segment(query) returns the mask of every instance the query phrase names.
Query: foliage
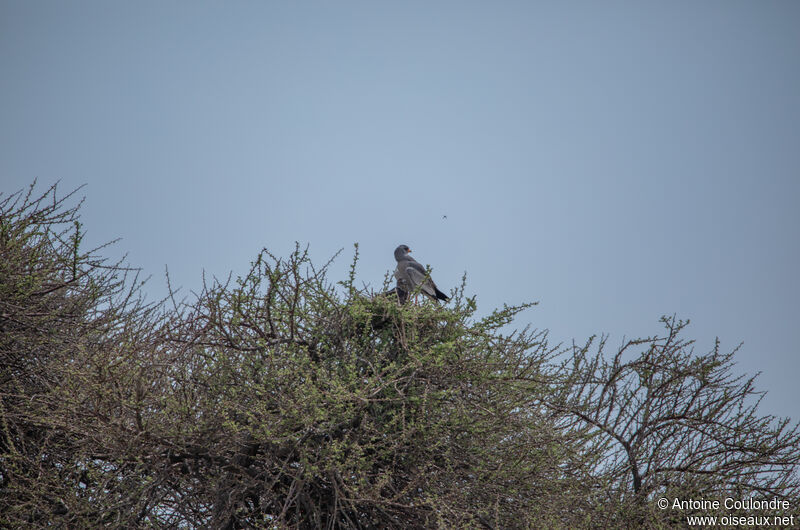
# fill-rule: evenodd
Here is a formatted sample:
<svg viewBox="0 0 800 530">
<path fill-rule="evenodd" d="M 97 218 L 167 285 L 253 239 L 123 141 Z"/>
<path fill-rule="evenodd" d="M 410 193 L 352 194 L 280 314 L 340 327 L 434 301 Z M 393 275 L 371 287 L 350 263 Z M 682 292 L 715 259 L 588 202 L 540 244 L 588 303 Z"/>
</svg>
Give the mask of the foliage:
<svg viewBox="0 0 800 530">
<path fill-rule="evenodd" d="M 242 277 L 207 283 L 191 301 L 147 305 L 137 296 L 141 285 L 129 269 L 81 249 L 83 234 L 76 212 L 51 188 L 40 195 L 13 194 L 0 203 L 0 526 L 227 528 L 560 528 L 669 525 L 669 514 L 652 509 L 653 496 L 732 493 L 790 497 L 797 494 L 798 427 L 757 414 L 752 380 L 730 376 L 733 354 L 693 355 L 679 335 L 684 323 L 666 318 L 668 336 L 628 342 L 610 362 L 589 343 L 568 353 L 548 344 L 546 331 L 503 332 L 528 305 L 502 308 L 479 320 L 474 299 L 464 296 L 464 283 L 447 306 L 399 304 L 396 297 L 355 289 L 356 258 L 348 278 L 337 287 L 299 246 L 286 260 L 262 250 Z M 622 354 L 638 346 L 644 351 L 627 362 Z"/>
<path fill-rule="evenodd" d="M 137 280 L 128 278 L 129 269 L 96 256 L 97 249 L 84 252 L 80 247 L 83 233 L 77 216 L 78 206 L 65 206 L 70 195 L 58 199 L 55 186 L 35 197 L 33 184 L 26 193 L 13 194 L 0 201 L 0 526 L 43 526 L 63 517 L 70 521 L 105 521 L 109 514 L 96 504 L 99 495 L 113 494 L 113 488 L 100 485 L 93 491 L 95 465 L 107 470 L 115 464 L 91 460 L 82 444 L 92 447 L 97 432 L 117 424 L 117 410 L 98 409 L 93 391 L 111 393 L 120 399 L 116 407 L 124 407 L 124 388 L 134 353 L 152 337 L 147 328 L 154 308 L 143 305 L 137 295 Z M 105 388 L 79 388 L 78 382 L 92 373 L 108 382 Z M 90 430 L 80 430 L 87 411 L 95 418 Z M 101 358 L 104 364 L 92 363 Z"/>
</svg>

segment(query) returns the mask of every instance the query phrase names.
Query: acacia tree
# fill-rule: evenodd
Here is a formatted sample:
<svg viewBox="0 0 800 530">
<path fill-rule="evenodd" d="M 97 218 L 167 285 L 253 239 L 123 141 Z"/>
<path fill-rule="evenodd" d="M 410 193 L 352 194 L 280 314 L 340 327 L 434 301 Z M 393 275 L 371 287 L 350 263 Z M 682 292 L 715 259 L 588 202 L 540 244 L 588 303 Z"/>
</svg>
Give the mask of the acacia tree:
<svg viewBox="0 0 800 530">
<path fill-rule="evenodd" d="M 795 503 L 800 496 L 800 481 L 797 474 L 800 463 L 800 433 L 791 420 L 759 415 L 758 406 L 764 394 L 755 390 L 755 378 L 732 374 L 735 352 L 721 353 L 718 340 L 710 353 L 695 355 L 692 342 L 681 337 L 681 332 L 689 324 L 674 317 L 661 317 L 667 333 L 661 336 L 625 341 L 612 358 L 604 357 L 606 338 L 601 339 L 592 353 L 593 338 L 583 347 L 575 347 L 564 371 L 568 375 L 559 400 L 547 401 L 552 408 L 575 417 L 579 425 L 587 427 L 595 434 L 596 453 L 604 455 L 593 474 L 607 481 L 605 488 L 613 495 L 613 504 L 652 522 L 654 497 L 701 499 L 738 498 L 782 498 Z M 636 348 L 642 351 L 628 359 Z"/>
<path fill-rule="evenodd" d="M 548 344 L 546 331 L 502 332 L 527 305 L 504 308 L 477 320 L 475 300 L 465 297 L 463 283 L 448 306 L 401 304 L 395 293 L 388 296 L 355 289 L 356 259 L 347 280 L 334 285 L 299 247 L 286 260 L 261 251 L 246 274 L 226 281 L 210 281 L 191 300 L 148 305 L 137 296 L 140 283 L 127 275 L 132 271 L 81 247 L 83 233 L 76 213 L 53 188 L 39 195 L 13 194 L 0 202 L 0 527 L 330 528 L 566 528 L 670 525 L 669 515 L 648 508 L 656 494 L 711 494 L 736 491 L 790 497 L 797 494 L 797 427 L 757 415 L 752 380 L 730 376 L 732 354 L 693 355 L 679 335 L 684 323 L 667 319 L 668 335 L 627 343 L 611 361 L 588 346 L 574 349 L 571 363 L 556 363 L 563 351 Z M 643 347 L 640 357 L 626 362 L 625 352 Z"/>
<path fill-rule="evenodd" d="M 286 261 L 261 252 L 246 275 L 229 282 L 211 282 L 191 302 L 153 307 L 130 302 L 119 269 L 78 250 L 82 234 L 73 209 L 63 210 L 63 202 L 46 203 L 49 195 L 3 211 L 4 257 L 16 265 L 3 279 L 4 306 L 20 313 L 3 312 L 4 347 L 0 522 L 9 526 L 126 526 L 245 528 L 250 527 L 506 527 L 548 521 L 555 526 L 573 526 L 585 502 L 580 433 L 558 429 L 557 419 L 531 407 L 547 389 L 550 349 L 543 333 L 503 337 L 497 331 L 524 307 L 507 307 L 479 321 L 472 318 L 476 305 L 459 291 L 451 307 L 401 305 L 395 299 L 354 289 L 354 271 L 340 289 L 298 249 Z M 75 234 L 59 234 L 48 227 L 66 223 Z M 43 320 L 22 325 L 22 315 Z"/>
</svg>

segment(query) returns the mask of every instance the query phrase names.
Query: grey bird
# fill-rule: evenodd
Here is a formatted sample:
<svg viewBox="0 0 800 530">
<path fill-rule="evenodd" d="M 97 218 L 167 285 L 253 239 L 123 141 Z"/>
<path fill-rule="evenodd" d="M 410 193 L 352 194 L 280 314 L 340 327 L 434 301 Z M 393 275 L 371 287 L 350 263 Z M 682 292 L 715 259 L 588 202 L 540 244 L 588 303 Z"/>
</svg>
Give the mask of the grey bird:
<svg viewBox="0 0 800 530">
<path fill-rule="evenodd" d="M 427 276 L 427 272 L 425 268 L 413 258 L 409 254 L 411 251 L 407 245 L 399 245 L 394 252 L 394 256 L 397 262 L 397 267 L 394 273 L 397 280 L 397 287 L 409 294 L 418 287 L 422 293 L 434 300 L 448 301 L 450 299 L 443 292 L 439 290 L 431 278 Z"/>
</svg>

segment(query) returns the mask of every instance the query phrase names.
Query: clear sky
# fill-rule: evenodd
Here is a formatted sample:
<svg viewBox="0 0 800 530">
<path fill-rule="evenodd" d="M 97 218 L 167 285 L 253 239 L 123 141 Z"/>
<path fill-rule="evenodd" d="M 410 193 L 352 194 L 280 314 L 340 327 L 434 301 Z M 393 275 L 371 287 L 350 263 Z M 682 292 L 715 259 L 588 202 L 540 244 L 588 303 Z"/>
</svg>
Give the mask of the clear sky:
<svg viewBox="0 0 800 530">
<path fill-rule="evenodd" d="M 153 277 L 147 289 L 155 297 L 165 293 L 164 266 L 185 292 L 199 288 L 202 276 L 244 271 L 262 246 L 286 256 L 300 240 L 320 263 L 344 246 L 332 279 L 344 279 L 354 241 L 360 244 L 359 280 L 376 288 L 394 264 L 392 250 L 406 242 L 418 260 L 432 265 L 437 284 L 447 292 L 468 272 L 468 293 L 477 295 L 481 313 L 501 304 L 539 300 L 518 322 L 550 330 L 553 341 L 583 340 L 593 333 L 611 333 L 610 345 L 659 331 L 659 315 L 674 313 L 693 322 L 688 331 L 700 353 L 709 350 L 718 335 L 726 351 L 743 342 L 736 369 L 743 373 L 763 372 L 758 387 L 769 391 L 761 411 L 800 420 L 800 279 L 800 1 L 536 2 L 343 2 L 47 1 L 0 0 L 0 190 L 8 194 L 38 178 L 43 186 L 60 179 L 64 191 L 87 183 L 84 219 L 91 243 L 123 238 L 108 254 L 123 254 Z"/>
</svg>

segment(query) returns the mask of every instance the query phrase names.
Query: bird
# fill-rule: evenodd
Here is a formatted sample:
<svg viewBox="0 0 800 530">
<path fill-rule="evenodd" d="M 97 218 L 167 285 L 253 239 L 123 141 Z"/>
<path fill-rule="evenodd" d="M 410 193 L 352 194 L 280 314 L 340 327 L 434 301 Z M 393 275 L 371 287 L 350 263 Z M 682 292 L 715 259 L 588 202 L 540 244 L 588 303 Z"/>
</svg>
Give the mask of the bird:
<svg viewBox="0 0 800 530">
<path fill-rule="evenodd" d="M 394 252 L 394 256 L 397 262 L 397 267 L 394 273 L 397 280 L 398 289 L 401 289 L 409 293 L 419 287 L 421 292 L 433 300 L 444 301 L 448 301 L 449 297 L 439 290 L 431 278 L 429 277 L 425 268 L 408 254 L 412 251 L 407 245 L 399 245 Z"/>
</svg>

